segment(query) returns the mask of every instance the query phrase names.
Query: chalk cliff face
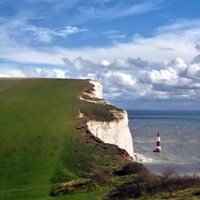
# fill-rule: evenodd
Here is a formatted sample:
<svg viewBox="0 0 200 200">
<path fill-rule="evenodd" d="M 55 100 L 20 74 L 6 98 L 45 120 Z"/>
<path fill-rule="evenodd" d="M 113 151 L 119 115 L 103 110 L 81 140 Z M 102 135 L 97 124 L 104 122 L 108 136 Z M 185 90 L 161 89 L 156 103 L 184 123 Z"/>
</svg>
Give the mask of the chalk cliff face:
<svg viewBox="0 0 200 200">
<path fill-rule="evenodd" d="M 95 98 L 103 99 L 102 98 L 102 89 L 103 89 L 102 85 L 98 82 L 90 80 L 90 83 L 94 84 L 93 85 L 93 92 L 89 95 Z"/>
<path fill-rule="evenodd" d="M 110 110 L 110 113 L 114 116 L 113 120 L 109 121 L 98 121 L 94 119 L 87 121 L 87 124 L 88 128 L 92 134 L 101 139 L 103 142 L 117 145 L 121 148 L 126 150 L 133 159 L 134 148 L 133 150 L 133 142 L 131 134 L 128 125 L 128 121 L 127 112 L 124 110 L 118 109 L 114 109 L 116 110 Z M 90 82 L 93 84 L 93 91 L 89 94 L 91 97 L 98 98 L 102 98 L 102 87 L 100 83 L 93 81 Z M 98 101 L 93 102 L 98 104 Z M 103 104 L 107 103 L 105 100 Z M 103 101 L 99 101 L 100 104 Z"/>
</svg>

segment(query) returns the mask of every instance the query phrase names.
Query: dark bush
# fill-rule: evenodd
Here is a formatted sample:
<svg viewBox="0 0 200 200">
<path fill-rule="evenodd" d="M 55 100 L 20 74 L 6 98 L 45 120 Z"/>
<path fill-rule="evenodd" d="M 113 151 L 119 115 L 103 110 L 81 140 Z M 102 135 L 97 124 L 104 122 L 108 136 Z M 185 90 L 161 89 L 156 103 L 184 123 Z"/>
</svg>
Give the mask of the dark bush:
<svg viewBox="0 0 200 200">
<path fill-rule="evenodd" d="M 111 182 L 111 177 L 109 171 L 108 173 L 105 169 L 97 168 L 93 170 L 91 179 L 90 184 L 93 185 L 106 186 L 110 185 L 112 181 Z"/>
<path fill-rule="evenodd" d="M 136 179 L 135 177 L 135 182 L 148 183 L 152 183 L 154 181 L 155 177 L 155 175 L 151 173 L 148 169 L 145 168 L 138 173 Z"/>
<path fill-rule="evenodd" d="M 135 173 L 135 179 L 131 182 L 123 184 L 119 186 L 113 191 L 110 193 L 107 199 L 120 200 L 124 200 L 132 198 L 138 198 L 142 196 L 143 198 L 148 199 L 148 197 L 155 195 L 155 194 L 164 192 L 164 193 L 168 192 L 170 196 L 170 198 L 172 197 L 172 193 L 178 191 L 190 188 L 200 187 L 200 178 L 198 175 L 188 176 L 190 175 L 180 176 L 175 173 L 174 172 L 172 168 L 168 168 L 163 174 L 163 176 L 157 176 L 153 174 L 144 167 L 139 163 L 127 163 L 123 168 L 123 172 L 127 174 Z M 200 194 L 199 190 L 193 195 L 200 195 Z"/>
<path fill-rule="evenodd" d="M 122 170 L 124 175 L 135 174 L 136 174 L 143 171 L 148 171 L 148 170 L 142 163 L 134 162 L 130 162 L 123 166 Z"/>
<path fill-rule="evenodd" d="M 197 175 L 190 176 L 188 175 L 180 176 L 174 173 L 173 170 L 174 169 L 169 168 L 164 172 L 162 177 L 161 180 L 161 186 L 163 191 L 166 191 L 170 193 L 170 197 L 172 195 L 173 191 L 183 190 L 188 188 L 199 187 L 200 185 L 200 177 Z"/>
<path fill-rule="evenodd" d="M 126 183 L 124 184 L 123 184 L 119 186 L 112 192 L 111 191 L 110 195 L 106 198 L 110 200 L 110 199 L 117 200 L 126 200 L 132 198 L 137 198 L 141 196 L 142 196 L 142 189 L 141 191 L 140 187 L 134 187 L 136 186 L 132 183 Z"/>
<path fill-rule="evenodd" d="M 200 196 L 200 191 L 199 190 L 195 192 L 194 193 L 195 196 Z"/>
</svg>

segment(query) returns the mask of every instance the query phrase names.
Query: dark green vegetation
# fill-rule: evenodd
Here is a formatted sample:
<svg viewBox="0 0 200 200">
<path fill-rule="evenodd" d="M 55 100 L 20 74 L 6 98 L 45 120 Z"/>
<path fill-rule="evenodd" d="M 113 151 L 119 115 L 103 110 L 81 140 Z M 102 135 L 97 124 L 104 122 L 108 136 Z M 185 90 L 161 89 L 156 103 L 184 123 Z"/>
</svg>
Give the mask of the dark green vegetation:
<svg viewBox="0 0 200 200">
<path fill-rule="evenodd" d="M 123 174 L 130 174 L 135 175 L 131 181 L 125 183 L 118 186 L 111 192 L 107 196 L 104 200 L 117 200 L 122 199 L 124 200 L 132 198 L 135 199 L 198 199 L 200 196 L 200 177 L 197 175 L 190 176 L 186 175 L 184 176 L 180 176 L 174 173 L 172 169 L 167 169 L 164 171 L 162 176 L 157 176 L 153 174 L 148 170 L 140 163 L 133 162 L 125 165 L 122 170 Z"/>
<path fill-rule="evenodd" d="M 197 199 L 200 195 L 199 182 L 199 177 L 195 176 L 191 177 L 184 176 L 184 177 L 175 176 L 169 171 L 165 173 L 162 177 L 155 176 L 150 172 L 140 163 L 129 163 L 127 153 L 114 145 L 105 144 L 100 140 L 92 135 L 86 128 L 86 120 L 96 118 L 100 120 L 111 121 L 114 117 L 109 110 L 118 110 L 116 107 L 102 103 L 96 104 L 79 100 L 79 96 L 83 91 L 91 92 L 91 84 L 86 80 L 46 79 L 16 79 L 0 78 L 0 199 L 15 199 L 19 200 L 28 199 L 42 200 L 55 199 L 75 200 L 102 199 L 126 199 L 130 198 L 149 199 Z M 84 117 L 77 119 L 78 111 L 84 112 Z M 84 95 L 82 96 L 89 100 L 98 100 Z"/>
</svg>

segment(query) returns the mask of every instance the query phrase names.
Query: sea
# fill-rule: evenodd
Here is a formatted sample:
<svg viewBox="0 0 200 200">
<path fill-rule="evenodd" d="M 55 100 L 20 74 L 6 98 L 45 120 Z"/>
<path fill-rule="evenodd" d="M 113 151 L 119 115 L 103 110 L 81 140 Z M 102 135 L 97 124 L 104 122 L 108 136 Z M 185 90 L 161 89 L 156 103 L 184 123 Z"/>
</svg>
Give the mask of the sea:
<svg viewBox="0 0 200 200">
<path fill-rule="evenodd" d="M 167 171 L 172 170 L 174 174 L 183 175 L 191 175 L 195 174 L 200 175 L 200 111 L 185 111 L 153 110 L 127 110 L 129 121 L 129 126 L 133 139 L 134 150 L 135 156 L 139 157 L 141 162 L 151 171 L 156 174 L 160 174 L 161 175 Z M 161 143 L 161 152 L 153 152 L 156 148 L 156 141 L 158 132 L 160 133 Z"/>
</svg>

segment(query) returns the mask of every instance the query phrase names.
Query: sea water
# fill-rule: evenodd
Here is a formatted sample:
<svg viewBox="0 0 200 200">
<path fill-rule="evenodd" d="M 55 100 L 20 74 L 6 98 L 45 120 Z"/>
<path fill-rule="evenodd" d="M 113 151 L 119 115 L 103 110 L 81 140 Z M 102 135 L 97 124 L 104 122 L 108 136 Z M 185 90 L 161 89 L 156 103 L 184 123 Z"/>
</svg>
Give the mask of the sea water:
<svg viewBox="0 0 200 200">
<path fill-rule="evenodd" d="M 129 119 L 129 125 L 132 136 L 133 137 L 134 153 L 143 157 L 142 161 L 146 167 L 156 174 L 161 174 L 167 170 L 173 170 L 173 172 L 181 175 L 186 174 L 200 174 L 200 111 L 164 111 L 127 110 Z M 157 132 L 160 132 L 161 138 L 161 144 L 162 152 L 153 152 L 156 148 L 156 142 Z"/>
</svg>

